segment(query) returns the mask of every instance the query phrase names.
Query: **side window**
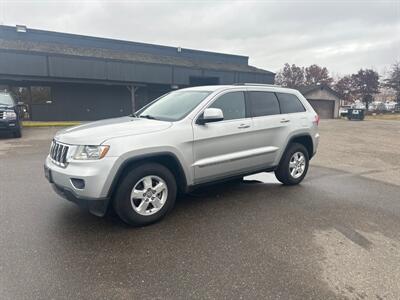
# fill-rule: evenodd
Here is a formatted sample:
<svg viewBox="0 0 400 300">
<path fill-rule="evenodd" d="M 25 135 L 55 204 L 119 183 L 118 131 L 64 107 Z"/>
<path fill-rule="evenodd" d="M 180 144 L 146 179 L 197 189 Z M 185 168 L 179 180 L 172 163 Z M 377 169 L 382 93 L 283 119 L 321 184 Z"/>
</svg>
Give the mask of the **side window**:
<svg viewBox="0 0 400 300">
<path fill-rule="evenodd" d="M 280 110 L 278 100 L 274 93 L 270 92 L 251 91 L 249 94 L 251 110 L 251 114 L 253 117 L 273 115 L 280 114 Z"/>
<path fill-rule="evenodd" d="M 225 94 L 221 96 L 211 104 L 210 108 L 217 108 L 221 109 L 224 115 L 224 120 L 241 119 L 246 117 L 245 100 L 243 92 L 231 92 Z"/>
<path fill-rule="evenodd" d="M 303 112 L 306 110 L 301 102 L 295 95 L 283 93 L 278 93 L 277 95 L 278 97 L 282 113 L 290 113 Z"/>
</svg>

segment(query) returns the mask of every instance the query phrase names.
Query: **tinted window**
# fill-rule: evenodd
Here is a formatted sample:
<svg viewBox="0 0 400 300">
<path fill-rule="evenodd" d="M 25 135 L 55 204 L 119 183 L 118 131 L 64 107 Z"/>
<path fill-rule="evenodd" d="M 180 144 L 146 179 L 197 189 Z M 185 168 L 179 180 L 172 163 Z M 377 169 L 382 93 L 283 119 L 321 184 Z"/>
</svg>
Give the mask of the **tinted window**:
<svg viewBox="0 0 400 300">
<path fill-rule="evenodd" d="M 282 93 L 278 93 L 278 98 L 279 100 L 282 113 L 288 113 L 303 112 L 306 110 L 305 109 L 301 102 L 295 95 Z"/>
<path fill-rule="evenodd" d="M 280 110 L 278 101 L 274 93 L 268 92 L 260 92 L 256 91 L 258 92 L 249 92 L 250 102 L 253 117 L 273 115 L 280 114 Z"/>
<path fill-rule="evenodd" d="M 246 113 L 245 112 L 245 101 L 243 92 L 233 92 L 222 95 L 209 107 L 214 108 L 218 108 L 222 110 L 224 115 L 224 120 L 228 120 L 245 118 Z"/>
</svg>

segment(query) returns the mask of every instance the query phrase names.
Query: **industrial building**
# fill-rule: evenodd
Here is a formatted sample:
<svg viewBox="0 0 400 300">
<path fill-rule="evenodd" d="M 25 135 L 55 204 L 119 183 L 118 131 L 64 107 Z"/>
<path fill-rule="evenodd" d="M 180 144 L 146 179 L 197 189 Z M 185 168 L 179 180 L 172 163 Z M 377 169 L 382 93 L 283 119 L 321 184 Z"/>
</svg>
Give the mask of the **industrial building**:
<svg viewBox="0 0 400 300">
<path fill-rule="evenodd" d="M 273 84 L 275 73 L 248 65 L 248 56 L 234 55 L 118 40 L 47 31 L 33 29 L 17 26 L 0 26 L 0 88 L 11 90 L 26 109 L 25 117 L 31 120 L 50 121 L 67 120 L 91 120 L 128 115 L 150 101 L 171 90 L 190 86 L 216 84 L 229 84 L 241 82 L 264 83 Z"/>
</svg>

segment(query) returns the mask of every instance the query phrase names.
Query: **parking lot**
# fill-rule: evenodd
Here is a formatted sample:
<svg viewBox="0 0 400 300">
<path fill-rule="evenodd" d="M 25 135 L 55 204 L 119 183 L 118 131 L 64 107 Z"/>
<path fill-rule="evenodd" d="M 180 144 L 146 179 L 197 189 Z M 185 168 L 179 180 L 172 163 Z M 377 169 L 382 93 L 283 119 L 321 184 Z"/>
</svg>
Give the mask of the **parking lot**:
<svg viewBox="0 0 400 300">
<path fill-rule="evenodd" d="M 334 120 L 321 122 L 321 145 L 304 182 L 300 186 L 284 187 L 278 183 L 272 174 L 261 174 L 246 178 L 243 182 L 228 183 L 201 189 L 181 198 L 172 212 L 162 222 L 143 228 L 129 228 L 113 216 L 101 219 L 82 212 L 74 205 L 58 197 L 44 179 L 43 166 L 55 128 L 25 128 L 23 139 L 0 138 L 0 284 L 0 299 L 68 299 L 72 298 L 133 299 L 159 298 L 164 299 L 210 298 L 237 299 L 306 299 L 400 299 L 400 167 L 400 122 L 372 120 L 361 122 Z"/>
</svg>

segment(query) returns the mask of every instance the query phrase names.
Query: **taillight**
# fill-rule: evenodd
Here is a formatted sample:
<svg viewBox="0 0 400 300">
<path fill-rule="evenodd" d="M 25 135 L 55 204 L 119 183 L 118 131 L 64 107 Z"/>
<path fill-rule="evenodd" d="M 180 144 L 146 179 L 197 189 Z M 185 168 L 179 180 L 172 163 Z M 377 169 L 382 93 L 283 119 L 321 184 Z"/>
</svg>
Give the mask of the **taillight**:
<svg viewBox="0 0 400 300">
<path fill-rule="evenodd" d="M 315 115 L 314 124 L 315 122 L 318 127 L 320 120 L 320 119 L 319 115 Z"/>
</svg>

